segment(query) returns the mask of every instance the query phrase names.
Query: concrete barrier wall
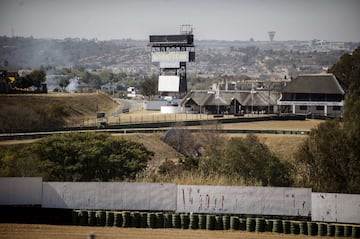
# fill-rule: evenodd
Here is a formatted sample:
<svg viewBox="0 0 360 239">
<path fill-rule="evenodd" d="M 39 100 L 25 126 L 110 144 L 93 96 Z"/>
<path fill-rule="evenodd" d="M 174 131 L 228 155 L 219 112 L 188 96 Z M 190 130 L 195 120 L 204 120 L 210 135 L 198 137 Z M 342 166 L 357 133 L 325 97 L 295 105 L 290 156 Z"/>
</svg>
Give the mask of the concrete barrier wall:
<svg viewBox="0 0 360 239">
<path fill-rule="evenodd" d="M 178 185 L 177 206 L 177 212 L 207 213 L 238 214 L 280 215 L 295 216 L 309 216 L 311 212 L 311 189 L 301 188 L 257 187 L 238 187 L 216 186 L 200 186 Z"/>
<path fill-rule="evenodd" d="M 42 205 L 42 200 L 41 196 L 42 194 L 42 178 L 38 177 L 31 178 L 29 177 L 25 178 L 9 177 L 2 177 L 0 180 L 0 205 Z"/>
<path fill-rule="evenodd" d="M 269 187 L 244 187 L 177 185 L 173 184 L 149 183 L 94 182 L 42 182 L 42 178 L 8 178 L 2 177 L 0 181 L 0 205 L 41 205 L 45 208 L 125 210 L 168 211 L 223 214 L 246 214 L 290 216 L 311 216 L 313 221 L 348 223 L 355 223 L 360 224 L 360 195 L 350 194 L 318 193 L 312 193 L 311 189 L 303 188 Z"/>
<path fill-rule="evenodd" d="M 42 206 L 46 208 L 58 208 L 81 209 L 101 209 L 124 210 L 144 210 L 167 211 L 176 211 L 176 184 L 146 183 L 119 183 L 93 182 L 89 183 L 85 182 L 44 182 L 43 187 Z"/>
<path fill-rule="evenodd" d="M 316 221 L 333 222 L 358 223 L 360 223 L 360 195 L 350 194 L 323 193 L 322 193 L 312 193 L 312 220 Z"/>
</svg>

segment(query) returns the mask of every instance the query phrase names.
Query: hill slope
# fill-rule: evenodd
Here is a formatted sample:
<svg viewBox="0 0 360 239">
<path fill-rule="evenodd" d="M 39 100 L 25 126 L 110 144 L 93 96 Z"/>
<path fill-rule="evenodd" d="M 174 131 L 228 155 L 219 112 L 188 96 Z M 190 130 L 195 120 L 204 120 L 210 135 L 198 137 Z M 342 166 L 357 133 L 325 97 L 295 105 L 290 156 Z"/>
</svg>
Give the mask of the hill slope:
<svg viewBox="0 0 360 239">
<path fill-rule="evenodd" d="M 47 94 L 39 95 L 33 94 L 17 95 L 0 95 L 0 128 L 3 130 L 30 129 L 38 129 L 56 127 L 60 127 L 64 125 L 75 125 L 79 124 L 84 120 L 91 118 L 96 118 L 96 111 L 105 112 L 109 112 L 114 106 L 114 104 L 109 96 L 103 93 L 79 94 L 62 94 Z"/>
</svg>

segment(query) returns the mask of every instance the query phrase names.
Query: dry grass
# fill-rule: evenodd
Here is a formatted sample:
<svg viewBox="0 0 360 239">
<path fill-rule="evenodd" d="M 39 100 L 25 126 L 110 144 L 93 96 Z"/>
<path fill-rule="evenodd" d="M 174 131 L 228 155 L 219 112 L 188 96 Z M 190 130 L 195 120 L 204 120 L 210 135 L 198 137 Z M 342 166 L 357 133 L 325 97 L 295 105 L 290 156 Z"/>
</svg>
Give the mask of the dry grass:
<svg viewBox="0 0 360 239">
<path fill-rule="evenodd" d="M 230 186 L 246 186 L 245 181 L 241 178 L 230 178 L 223 175 L 214 174 L 214 175 L 210 174 L 206 174 L 199 172 L 184 171 L 177 175 L 164 175 L 154 174 L 148 173 L 142 177 L 138 178 L 137 181 L 142 182 L 152 182 L 173 183 L 179 185 L 209 185 Z M 261 186 L 253 182 L 252 186 Z"/>
<path fill-rule="evenodd" d="M 192 230 L 188 229 L 184 230 L 178 229 L 147 229 L 127 228 L 105 227 L 92 227 L 70 226 L 40 225 L 36 224 L 0 224 L 0 239 L 61 239 L 84 239 L 88 238 L 89 234 L 93 234 L 96 239 L 170 239 L 168 238 L 176 239 L 180 238 L 195 239 L 201 238 L 212 239 L 216 239 L 220 238 L 227 239 L 233 239 L 237 238 L 248 239 L 255 239 L 259 238 L 270 239 L 275 239 L 279 238 L 288 239 L 315 238 L 315 237 L 299 235 L 290 235 L 274 233 L 256 233 L 240 231 L 219 231 L 197 230 Z M 325 239 L 326 237 L 321 237 Z"/>
<path fill-rule="evenodd" d="M 31 108 L 35 110 L 41 108 L 48 108 L 55 105 L 64 107 L 64 109 L 67 114 L 66 120 L 70 125 L 83 123 L 82 122 L 87 119 L 96 117 L 96 112 L 97 106 L 99 111 L 105 112 L 107 113 L 111 111 L 114 105 L 112 100 L 108 95 L 98 92 L 100 93 L 74 94 L 55 93 L 49 94 L 27 94 L 23 95 L 19 94 L 11 95 L 0 95 L 0 105 L 2 109 L 2 112 L 7 112 L 7 108 L 13 108 L 26 109 Z M 1 111 L 0 114 L 1 117 Z"/>
</svg>

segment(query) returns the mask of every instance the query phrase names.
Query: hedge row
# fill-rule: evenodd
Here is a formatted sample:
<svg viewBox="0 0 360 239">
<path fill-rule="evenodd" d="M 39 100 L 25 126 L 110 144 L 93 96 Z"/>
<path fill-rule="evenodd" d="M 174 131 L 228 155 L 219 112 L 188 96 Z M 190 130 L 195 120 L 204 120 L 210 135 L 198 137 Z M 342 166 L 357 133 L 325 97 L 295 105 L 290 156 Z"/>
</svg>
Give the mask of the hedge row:
<svg viewBox="0 0 360 239">
<path fill-rule="evenodd" d="M 298 235 L 297 234 L 314 236 L 347 237 L 360 238 L 360 225 L 350 225 L 326 223 L 322 223 L 303 221 L 295 221 L 275 219 L 253 218 L 245 218 L 234 216 L 224 215 L 184 214 L 179 214 L 163 213 L 159 212 L 155 213 L 151 212 L 132 212 L 126 211 L 120 212 L 102 211 L 74 210 L 72 214 L 72 221 L 73 225 L 90 226 L 108 226 L 123 227 L 146 228 L 170 228 L 218 230 L 239 230 L 251 232 L 268 232 L 290 234 Z"/>
</svg>

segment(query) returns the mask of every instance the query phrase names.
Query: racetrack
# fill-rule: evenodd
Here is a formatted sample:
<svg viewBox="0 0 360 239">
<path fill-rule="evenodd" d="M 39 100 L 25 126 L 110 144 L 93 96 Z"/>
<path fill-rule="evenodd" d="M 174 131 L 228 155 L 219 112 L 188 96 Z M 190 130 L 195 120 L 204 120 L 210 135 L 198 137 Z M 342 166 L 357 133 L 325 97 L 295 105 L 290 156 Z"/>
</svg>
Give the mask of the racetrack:
<svg viewBox="0 0 360 239">
<path fill-rule="evenodd" d="M 191 239 L 197 239 L 201 238 L 206 239 L 217 239 L 221 238 L 226 239 L 255 239 L 259 238 L 268 239 L 274 239 L 278 238 L 287 239 L 316 238 L 311 236 L 270 233 L 260 233 L 240 231 L 231 231 L 233 230 L 223 231 L 195 230 L 187 229 L 183 230 L 179 229 L 149 229 L 129 228 L 107 227 L 95 227 L 73 226 L 41 225 L 43 224 L 0 224 L 0 239 L 83 239 L 91 238 L 88 235 L 93 234 L 95 239 L 171 239 L 178 239 L 182 238 Z M 331 237 L 320 237 L 325 239 Z"/>
</svg>

